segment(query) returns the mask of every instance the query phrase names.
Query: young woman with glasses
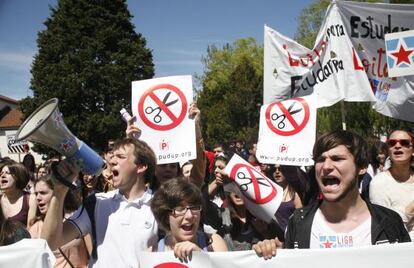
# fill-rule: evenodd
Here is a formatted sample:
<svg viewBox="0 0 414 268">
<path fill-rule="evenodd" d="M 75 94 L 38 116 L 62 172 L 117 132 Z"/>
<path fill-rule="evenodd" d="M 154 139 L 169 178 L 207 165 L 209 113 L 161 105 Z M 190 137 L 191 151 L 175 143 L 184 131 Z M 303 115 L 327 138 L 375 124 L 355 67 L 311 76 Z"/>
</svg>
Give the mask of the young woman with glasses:
<svg viewBox="0 0 414 268">
<path fill-rule="evenodd" d="M 183 178 L 174 178 L 161 185 L 155 193 L 151 202 L 151 208 L 159 226 L 167 235 L 159 241 L 157 247 L 152 249 L 152 251 L 160 252 L 165 251 L 174 251 L 175 256 L 182 261 L 188 261 L 191 257 L 193 251 L 227 251 L 226 245 L 223 239 L 217 234 L 208 235 L 199 229 L 200 225 L 202 209 L 202 198 L 200 190 L 194 184 Z"/>
<path fill-rule="evenodd" d="M 372 203 L 378 204 L 394 210 L 400 215 L 412 239 L 414 238 L 414 177 L 413 160 L 414 148 L 413 150 L 414 134 L 408 130 L 394 130 L 387 139 L 388 152 L 391 162 L 391 167 L 386 171 L 376 175 L 370 184 L 370 198 Z"/>
</svg>

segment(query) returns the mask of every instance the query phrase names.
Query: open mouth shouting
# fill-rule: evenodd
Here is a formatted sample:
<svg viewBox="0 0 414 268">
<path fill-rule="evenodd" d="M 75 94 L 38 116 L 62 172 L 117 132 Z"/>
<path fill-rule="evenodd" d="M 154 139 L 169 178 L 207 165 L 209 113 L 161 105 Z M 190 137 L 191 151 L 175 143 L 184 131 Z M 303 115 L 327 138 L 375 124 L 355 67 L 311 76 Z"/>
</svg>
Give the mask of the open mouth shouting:
<svg viewBox="0 0 414 268">
<path fill-rule="evenodd" d="M 322 188 L 323 192 L 331 192 L 335 191 L 339 188 L 340 184 L 340 180 L 338 178 L 334 177 L 323 177 L 321 181 L 323 186 Z"/>
</svg>

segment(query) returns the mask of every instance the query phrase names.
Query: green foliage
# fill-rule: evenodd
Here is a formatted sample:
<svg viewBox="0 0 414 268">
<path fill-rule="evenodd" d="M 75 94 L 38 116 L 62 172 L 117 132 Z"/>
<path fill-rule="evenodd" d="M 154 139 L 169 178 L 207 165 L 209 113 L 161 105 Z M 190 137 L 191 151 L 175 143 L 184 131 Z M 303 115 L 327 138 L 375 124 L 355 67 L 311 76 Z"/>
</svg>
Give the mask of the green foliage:
<svg viewBox="0 0 414 268">
<path fill-rule="evenodd" d="M 204 68 L 204 75 L 201 77 L 203 90 L 199 93 L 197 102 L 202 112 L 203 134 L 209 144 L 227 141 L 233 139 L 243 139 L 249 141 L 256 141 L 257 137 L 259 121 L 259 109 L 262 102 L 263 74 L 263 48 L 257 45 L 256 41 L 252 38 L 237 40 L 233 45 L 227 44 L 221 50 L 213 46 L 209 46 L 207 50 L 207 56 L 203 58 Z"/>
<path fill-rule="evenodd" d="M 352 130 L 366 137 L 374 135 L 376 136 L 385 135 L 394 129 L 405 127 L 414 128 L 414 124 L 412 123 L 384 116 L 372 109 L 370 103 L 363 102 L 359 103 L 345 102 L 345 121 L 347 130 Z M 295 40 L 299 43 L 309 48 L 313 48 L 316 37 L 324 17 L 326 9 L 329 6 L 330 0 L 316 0 L 311 4 L 302 10 Z M 341 104 L 339 103 L 332 106 L 318 109 L 317 122 L 317 131 L 320 133 L 337 129 L 342 129 Z M 412 1 L 390 1 L 392 2 L 407 3 L 414 2 Z M 370 2 L 378 2 L 376 1 L 367 1 Z"/>
<path fill-rule="evenodd" d="M 151 51 L 146 48 L 146 41 L 140 34 L 135 32 L 134 25 L 130 22 L 131 16 L 124 0 L 60 0 L 56 7 L 51 7 L 51 15 L 45 22 L 46 30 L 39 32 L 37 41 L 39 49 L 32 66 L 31 88 L 33 92 L 33 98 L 26 98 L 20 102 L 20 106 L 26 118 L 37 107 L 50 98 L 57 97 L 59 101 L 59 108 L 68 127 L 77 137 L 83 140 L 95 149 L 103 149 L 108 139 L 120 137 L 125 129 L 124 123 L 120 120 L 119 111 L 122 107 L 130 108 L 131 98 L 131 81 L 152 78 L 154 74 L 154 68 Z M 41 148 L 39 152 L 46 153 Z"/>
<path fill-rule="evenodd" d="M 294 39 L 300 44 L 311 49 L 313 48 L 318 32 L 325 16 L 326 10 L 330 3 L 330 0 L 315 0 L 313 3 L 303 9 L 299 18 L 299 25 L 296 33 Z"/>
</svg>

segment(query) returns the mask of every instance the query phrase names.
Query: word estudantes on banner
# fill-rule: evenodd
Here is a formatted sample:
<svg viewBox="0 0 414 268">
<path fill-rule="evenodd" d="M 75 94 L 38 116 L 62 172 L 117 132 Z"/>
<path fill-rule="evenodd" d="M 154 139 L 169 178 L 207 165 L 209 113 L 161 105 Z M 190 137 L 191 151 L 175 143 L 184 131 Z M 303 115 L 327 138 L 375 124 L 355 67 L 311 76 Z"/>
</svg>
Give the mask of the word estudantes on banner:
<svg viewBox="0 0 414 268">
<path fill-rule="evenodd" d="M 397 57 L 387 57 L 384 36 L 390 33 L 401 32 L 414 29 L 414 4 L 404 4 L 365 3 L 348 1 L 333 1 L 327 9 L 326 17 L 320 29 L 313 50 L 309 49 L 282 35 L 269 27 L 265 26 L 264 40 L 264 104 L 298 96 L 304 96 L 316 92 L 318 96 L 318 107 L 330 106 L 341 100 L 375 102 L 374 109 L 381 114 L 395 118 L 414 122 L 413 104 L 414 100 L 414 75 L 409 75 L 398 77 L 392 77 L 388 72 L 387 59 L 395 59 L 397 66 L 389 65 L 400 68 L 412 58 L 412 39 L 405 39 L 403 47 L 399 46 L 397 51 L 393 51 Z"/>
<path fill-rule="evenodd" d="M 315 139 L 316 131 L 316 108 L 317 106 L 315 93 L 313 95 L 284 100 L 286 101 L 275 102 L 262 106 L 260 115 L 259 136 L 256 156 L 261 163 L 307 166 L 313 164 L 312 155 L 312 150 Z"/>
<path fill-rule="evenodd" d="M 156 154 L 157 158 L 157 164 L 171 163 L 190 160 L 196 158 L 195 121 L 188 118 L 188 109 L 193 97 L 192 92 L 192 81 L 191 76 L 172 76 L 166 77 L 132 82 L 132 112 L 137 118 L 136 124 L 142 131 L 140 138 L 149 144 Z"/>
<path fill-rule="evenodd" d="M 238 155 L 234 154 L 224 170 L 229 176 L 233 182 L 225 185 L 224 187 L 226 191 L 234 192 L 235 193 L 242 198 L 245 203 L 246 208 L 256 217 L 269 223 L 273 219 L 275 219 L 275 214 L 281 203 L 283 198 L 283 189 L 278 185 L 264 175 Z"/>
</svg>

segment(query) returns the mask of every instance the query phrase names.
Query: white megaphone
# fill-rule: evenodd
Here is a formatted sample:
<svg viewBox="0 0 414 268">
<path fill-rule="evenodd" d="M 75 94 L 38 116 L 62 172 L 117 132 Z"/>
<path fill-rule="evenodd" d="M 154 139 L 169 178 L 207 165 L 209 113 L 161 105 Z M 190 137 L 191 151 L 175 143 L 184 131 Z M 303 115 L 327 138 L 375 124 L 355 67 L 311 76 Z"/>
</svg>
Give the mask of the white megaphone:
<svg viewBox="0 0 414 268">
<path fill-rule="evenodd" d="M 58 108 L 58 100 L 56 97 L 45 102 L 30 115 L 24 122 L 19 129 L 16 135 L 16 141 L 27 140 L 33 142 L 37 142 L 49 146 L 68 158 L 72 162 L 76 164 L 83 173 L 90 175 L 99 175 L 102 171 L 105 165 L 103 159 L 85 143 L 72 134 L 65 124 Z"/>
</svg>

